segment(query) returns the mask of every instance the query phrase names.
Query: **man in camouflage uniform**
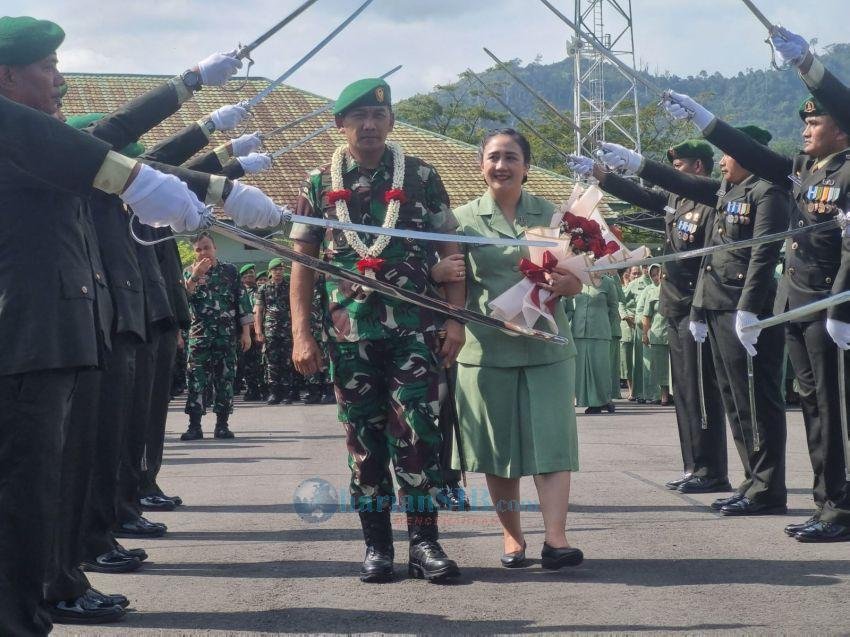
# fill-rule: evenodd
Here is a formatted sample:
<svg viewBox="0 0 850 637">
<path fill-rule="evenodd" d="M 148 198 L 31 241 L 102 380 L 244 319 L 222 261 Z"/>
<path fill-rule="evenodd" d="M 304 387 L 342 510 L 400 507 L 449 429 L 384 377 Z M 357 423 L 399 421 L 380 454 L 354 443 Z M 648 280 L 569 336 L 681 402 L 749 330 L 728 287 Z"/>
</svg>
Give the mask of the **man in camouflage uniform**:
<svg viewBox="0 0 850 637">
<path fill-rule="evenodd" d="M 312 301 L 310 318 L 313 336 L 320 348 L 323 361 L 327 361 L 327 345 L 322 331 L 325 300 L 325 280 L 323 276 L 317 276 Z M 327 377 L 324 365 L 319 371 L 304 378 L 304 383 L 307 389 L 307 393 L 304 399 L 304 404 L 319 404 L 326 393 Z"/>
<path fill-rule="evenodd" d="M 254 327 L 257 338 L 263 348 L 263 361 L 265 365 L 270 394 L 267 404 L 272 405 L 283 403 L 291 404 L 292 400 L 291 395 L 294 372 L 292 360 L 292 344 L 289 293 L 289 284 L 284 275 L 283 261 L 279 258 L 274 258 L 269 263 L 269 270 L 272 280 L 257 293 L 254 303 Z"/>
<path fill-rule="evenodd" d="M 349 491 L 360 518 L 367 550 L 360 576 L 362 581 L 387 581 L 393 578 L 393 553 L 390 511 L 394 498 L 393 476 L 389 468 L 391 460 L 405 505 L 410 539 L 409 574 L 431 580 L 459 575 L 457 565 L 445 555 L 437 540 L 437 509 L 432 498 L 442 485 L 439 457 L 440 435 L 436 419 L 438 387 L 436 331 L 432 312 L 346 283 L 328 279 L 324 321 L 340 419 L 345 427 L 352 477 Z M 311 172 L 303 186 L 297 206 L 298 214 L 335 219 L 342 206 L 333 201 L 346 201 L 352 222 L 376 225 L 384 224 L 390 199 L 401 202 L 396 228 L 451 232 L 456 226 L 441 179 L 432 167 L 385 144 L 394 122 L 389 86 L 381 79 L 364 79 L 345 87 L 335 105 L 336 124 L 346 138 L 341 185 L 333 185 L 329 164 Z M 350 270 L 370 268 L 378 279 L 420 293 L 429 293 L 429 252 L 433 247 L 411 240 L 393 239 L 369 266 L 340 230 L 334 233 L 331 263 Z M 322 353 L 311 332 L 310 311 L 315 279 L 311 271 L 294 262 L 291 281 L 294 365 L 307 376 L 322 368 Z M 318 257 L 326 230 L 299 226 L 291 231 L 297 251 Z M 440 354 L 445 364 L 452 365 L 464 340 L 463 326 L 454 320 L 446 321 L 447 341 Z M 445 286 L 447 300 L 462 306 L 466 290 L 462 281 Z M 401 192 L 392 187 L 397 164 L 404 169 Z M 442 255 L 459 252 L 457 245 L 445 243 L 438 248 Z M 360 239 L 373 246 L 376 237 L 363 235 Z"/>
<path fill-rule="evenodd" d="M 233 385 L 235 380 L 237 357 L 236 346 L 237 334 L 243 352 L 251 346 L 250 325 L 252 321 L 252 313 L 247 294 L 239 279 L 236 266 L 217 260 L 215 243 L 209 233 L 201 232 L 192 242 L 196 258 L 195 264 L 185 273 L 186 283 L 192 318 L 188 343 L 187 401 L 185 411 L 190 417 L 189 427 L 180 439 L 185 441 L 203 438 L 201 419 L 206 410 L 205 392 L 209 386 L 215 389 L 214 412 L 217 416 L 214 434 L 216 438 L 234 438 L 228 426 L 228 419 L 233 407 Z"/>
<path fill-rule="evenodd" d="M 244 384 L 245 390 L 244 401 L 256 401 L 262 398 L 264 380 L 263 378 L 262 345 L 256 336 L 256 332 L 252 331 L 252 345 L 247 351 L 239 352 L 237 372 L 238 377 Z M 254 264 L 246 264 L 240 270 L 241 280 L 248 297 L 249 304 L 253 307 L 259 289 L 256 280 Z"/>
</svg>

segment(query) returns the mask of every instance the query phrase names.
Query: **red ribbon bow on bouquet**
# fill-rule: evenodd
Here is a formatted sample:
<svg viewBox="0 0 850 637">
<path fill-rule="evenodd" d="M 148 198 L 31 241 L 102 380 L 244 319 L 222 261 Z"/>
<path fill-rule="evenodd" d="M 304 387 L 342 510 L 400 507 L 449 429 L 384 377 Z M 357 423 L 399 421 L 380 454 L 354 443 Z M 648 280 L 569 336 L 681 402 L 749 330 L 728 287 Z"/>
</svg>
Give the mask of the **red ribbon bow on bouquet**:
<svg viewBox="0 0 850 637">
<path fill-rule="evenodd" d="M 541 289 L 538 284 L 547 284 L 546 274 L 552 272 L 559 261 L 550 251 L 543 252 L 542 265 L 538 265 L 526 258 L 521 259 L 519 265 L 519 270 L 531 281 L 536 284 L 531 294 L 531 299 L 535 306 L 541 308 L 540 293 Z M 558 295 L 550 294 L 544 305 L 551 315 L 558 300 Z"/>
</svg>

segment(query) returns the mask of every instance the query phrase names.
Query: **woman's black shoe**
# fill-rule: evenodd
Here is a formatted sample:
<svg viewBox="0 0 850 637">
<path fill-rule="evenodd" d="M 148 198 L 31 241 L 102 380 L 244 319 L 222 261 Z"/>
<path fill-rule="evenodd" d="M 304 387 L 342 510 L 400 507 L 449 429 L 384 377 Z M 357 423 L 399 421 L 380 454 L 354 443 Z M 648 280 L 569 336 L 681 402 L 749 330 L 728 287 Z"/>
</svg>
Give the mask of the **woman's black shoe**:
<svg viewBox="0 0 850 637">
<path fill-rule="evenodd" d="M 570 547 L 558 548 L 554 548 L 545 543 L 541 553 L 542 563 L 543 568 L 552 570 L 556 570 L 566 566 L 577 566 L 583 562 L 583 552 L 579 549 Z"/>
<path fill-rule="evenodd" d="M 508 568 L 517 568 L 525 565 L 527 561 L 525 552 L 527 547 L 525 540 L 521 550 L 503 554 L 500 558 L 500 561 L 503 567 Z"/>
<path fill-rule="evenodd" d="M 584 412 L 584 414 L 590 415 L 601 414 L 602 412 L 602 407 L 595 407 L 591 406 L 593 407 L 588 407 Z"/>
<path fill-rule="evenodd" d="M 605 407 L 605 408 L 608 412 L 609 413 L 615 413 L 616 409 L 616 408 L 613 402 L 609 402 Z"/>
</svg>

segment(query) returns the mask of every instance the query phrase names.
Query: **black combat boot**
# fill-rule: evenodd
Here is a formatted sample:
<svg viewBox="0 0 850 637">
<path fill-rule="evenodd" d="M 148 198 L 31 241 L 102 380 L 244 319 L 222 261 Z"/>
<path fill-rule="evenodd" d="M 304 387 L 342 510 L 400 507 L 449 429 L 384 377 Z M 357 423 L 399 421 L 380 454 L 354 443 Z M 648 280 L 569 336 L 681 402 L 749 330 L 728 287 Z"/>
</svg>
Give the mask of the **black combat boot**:
<svg viewBox="0 0 850 637">
<path fill-rule="evenodd" d="M 413 513 L 407 513 L 408 528 L 410 540 L 408 574 L 412 577 L 425 579 L 431 581 L 436 581 L 460 576 L 460 572 L 456 563 L 447 556 L 438 542 L 437 510 L 425 512 Z"/>
<path fill-rule="evenodd" d="M 189 414 L 190 421 L 186 432 L 181 435 L 181 441 L 189 441 L 198 440 L 203 438 L 203 433 L 201 427 L 201 420 L 202 414 L 198 413 Z"/>
<path fill-rule="evenodd" d="M 235 437 L 233 433 L 229 428 L 228 423 L 229 413 L 218 413 L 214 434 L 214 437 L 218 439 L 231 439 Z"/>
<path fill-rule="evenodd" d="M 310 385 L 308 388 L 307 393 L 304 399 L 304 405 L 310 405 L 319 404 L 322 399 L 322 387 L 317 385 Z"/>
<path fill-rule="evenodd" d="M 366 555 L 360 573 L 360 581 L 372 583 L 393 581 L 394 576 L 393 566 L 394 554 L 390 514 L 388 510 L 373 512 L 363 511 L 359 512 L 366 548 Z"/>
<path fill-rule="evenodd" d="M 271 388 L 269 396 L 267 402 L 268 405 L 275 405 L 280 404 L 283 399 L 284 395 L 284 391 L 280 386 L 275 386 Z"/>
</svg>

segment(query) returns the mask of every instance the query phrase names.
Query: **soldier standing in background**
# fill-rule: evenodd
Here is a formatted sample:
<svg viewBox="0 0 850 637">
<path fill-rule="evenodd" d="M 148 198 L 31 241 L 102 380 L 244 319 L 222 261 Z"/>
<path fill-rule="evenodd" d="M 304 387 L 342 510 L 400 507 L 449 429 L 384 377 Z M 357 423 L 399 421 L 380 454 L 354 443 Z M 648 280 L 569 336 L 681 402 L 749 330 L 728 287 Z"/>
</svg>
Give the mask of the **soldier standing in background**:
<svg viewBox="0 0 850 637">
<path fill-rule="evenodd" d="M 270 393 L 268 404 L 273 405 L 282 403 L 291 404 L 292 400 L 291 396 L 294 370 L 292 360 L 292 343 L 289 292 L 289 283 L 285 277 L 282 258 L 275 258 L 268 262 L 272 280 L 260 290 L 256 296 L 254 304 L 254 328 L 258 340 L 263 346 L 263 361 L 266 367 L 267 381 Z"/>
<path fill-rule="evenodd" d="M 244 401 L 254 401 L 261 400 L 263 391 L 262 343 L 258 340 L 252 323 L 252 346 L 246 351 L 238 353 L 237 379 L 244 384 Z M 259 289 L 256 281 L 255 264 L 246 264 L 240 270 L 241 279 L 252 309 Z"/>
</svg>

